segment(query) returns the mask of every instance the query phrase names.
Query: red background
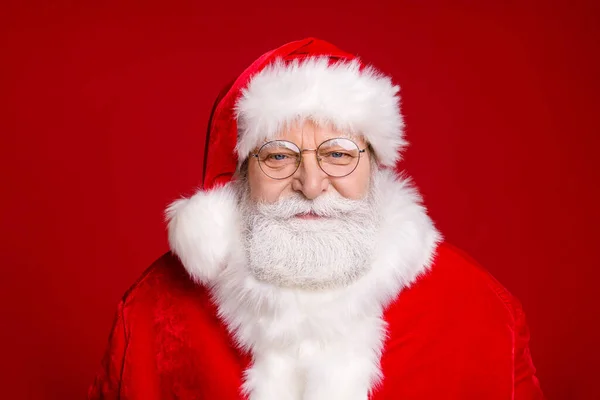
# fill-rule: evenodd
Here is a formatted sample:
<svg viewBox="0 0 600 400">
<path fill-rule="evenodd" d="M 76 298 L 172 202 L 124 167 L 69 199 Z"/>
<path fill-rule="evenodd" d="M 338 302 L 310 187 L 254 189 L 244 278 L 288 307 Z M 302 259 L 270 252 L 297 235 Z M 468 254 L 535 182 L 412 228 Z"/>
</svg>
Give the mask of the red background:
<svg viewBox="0 0 600 400">
<path fill-rule="evenodd" d="M 600 15 L 596 2 L 547 5 L 447 5 L 422 2 L 376 5 L 372 2 L 269 3 L 187 2 L 165 5 L 86 2 L 53 2 L 35 6 L 20 1 L 18 7 L 4 3 L 0 56 L 2 209 L 0 301 L 1 398 L 81 399 L 98 367 L 119 297 L 143 270 L 168 248 L 162 214 L 167 203 L 200 183 L 204 136 L 211 105 L 220 88 L 260 54 L 287 41 L 309 36 L 324 38 L 378 66 L 401 84 L 410 145 L 403 165 L 422 189 L 431 214 L 449 241 L 468 251 L 524 302 L 532 333 L 531 348 L 543 388 L 550 399 L 600 399 L 597 381 L 599 262 L 593 253 L 598 242 L 599 127 Z"/>
</svg>

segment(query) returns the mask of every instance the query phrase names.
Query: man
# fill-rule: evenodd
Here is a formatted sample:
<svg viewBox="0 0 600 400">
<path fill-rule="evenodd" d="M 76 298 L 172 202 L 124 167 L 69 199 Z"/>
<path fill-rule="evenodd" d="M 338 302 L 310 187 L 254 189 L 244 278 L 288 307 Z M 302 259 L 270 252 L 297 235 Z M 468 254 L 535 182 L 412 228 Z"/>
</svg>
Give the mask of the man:
<svg viewBox="0 0 600 400">
<path fill-rule="evenodd" d="M 157 399 L 343 400 L 442 399 L 543 399 L 528 348 L 528 330 L 520 303 L 472 260 L 442 241 L 409 181 L 393 173 L 405 143 L 397 87 L 388 78 L 354 57 L 321 40 L 307 39 L 285 45 L 258 58 L 217 100 L 210 122 L 205 159 L 203 189 L 190 198 L 176 201 L 167 210 L 171 252 L 158 260 L 128 292 L 120 303 L 103 369 L 90 390 L 90 398 Z"/>
</svg>

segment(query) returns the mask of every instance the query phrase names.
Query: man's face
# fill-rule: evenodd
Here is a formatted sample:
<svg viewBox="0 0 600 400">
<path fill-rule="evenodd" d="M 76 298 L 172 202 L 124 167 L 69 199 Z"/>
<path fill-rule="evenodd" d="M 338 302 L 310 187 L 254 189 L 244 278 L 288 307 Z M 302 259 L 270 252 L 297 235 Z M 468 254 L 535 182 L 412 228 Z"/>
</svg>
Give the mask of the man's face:
<svg viewBox="0 0 600 400">
<path fill-rule="evenodd" d="M 360 160 L 355 170 L 347 176 L 341 177 L 332 177 L 328 175 L 320 168 L 314 151 L 303 153 L 301 165 L 292 176 L 284 179 L 273 179 L 262 172 L 257 157 L 250 157 L 248 168 L 248 180 L 250 188 L 250 196 L 253 200 L 268 203 L 272 203 L 298 193 L 310 201 L 324 194 L 335 191 L 345 198 L 355 200 L 364 198 L 370 187 L 371 168 L 370 153 L 366 151 L 360 154 Z M 349 137 L 331 127 L 317 125 L 309 121 L 301 124 L 296 124 L 287 129 L 276 139 L 292 142 L 300 149 L 315 149 L 322 143 L 329 139 Z M 361 150 L 368 146 L 362 138 L 351 138 Z"/>
<path fill-rule="evenodd" d="M 240 181 L 241 208 L 244 223 L 243 238 L 248 260 L 248 268 L 256 279 L 283 287 L 292 287 L 312 290 L 345 286 L 359 278 L 370 268 L 380 220 L 375 192 L 375 180 L 371 182 L 371 163 L 368 152 L 357 153 L 366 147 L 365 141 L 355 139 L 355 144 L 340 139 L 332 141 L 333 145 L 320 152 L 323 168 L 338 175 L 348 172 L 344 177 L 331 177 L 320 168 L 314 152 L 305 152 L 299 168 L 295 172 L 298 149 L 316 149 L 323 141 L 345 137 L 341 133 L 329 128 L 318 127 L 311 123 L 306 123 L 287 130 L 278 139 L 295 143 L 290 151 L 281 143 L 269 148 L 266 157 L 262 150 L 257 157 L 250 157 L 247 178 Z M 264 172 L 267 159 L 273 160 L 267 172 L 280 179 L 274 179 Z"/>
</svg>

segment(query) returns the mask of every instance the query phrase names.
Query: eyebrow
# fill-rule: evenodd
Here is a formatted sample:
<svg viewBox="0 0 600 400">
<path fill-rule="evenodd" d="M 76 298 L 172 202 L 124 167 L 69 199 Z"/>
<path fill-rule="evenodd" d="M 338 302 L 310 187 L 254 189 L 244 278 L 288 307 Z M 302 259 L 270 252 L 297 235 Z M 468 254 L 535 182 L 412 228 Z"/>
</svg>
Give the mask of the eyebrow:
<svg viewBox="0 0 600 400">
<path fill-rule="evenodd" d="M 351 140 L 355 142 L 362 140 L 364 141 L 365 145 L 369 145 L 369 143 L 363 135 L 354 135 L 342 133 L 342 134 L 326 138 L 320 141 L 320 143 L 325 141 L 334 139 L 343 138 Z M 291 140 L 280 137 L 274 137 L 270 139 L 264 138 L 262 143 L 259 147 L 269 142 L 274 141 L 286 141 L 294 143 L 298 146 L 296 142 Z"/>
</svg>

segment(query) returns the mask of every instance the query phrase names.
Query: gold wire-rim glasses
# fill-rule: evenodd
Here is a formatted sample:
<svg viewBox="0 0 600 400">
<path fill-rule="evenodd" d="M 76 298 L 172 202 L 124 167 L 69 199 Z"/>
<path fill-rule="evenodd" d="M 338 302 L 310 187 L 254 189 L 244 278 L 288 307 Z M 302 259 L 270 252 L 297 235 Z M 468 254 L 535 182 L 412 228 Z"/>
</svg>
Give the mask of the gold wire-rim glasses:
<svg viewBox="0 0 600 400">
<path fill-rule="evenodd" d="M 360 161 L 360 155 L 365 152 L 367 148 L 361 149 L 355 142 L 347 138 L 339 137 L 326 140 L 314 149 L 301 149 L 293 142 L 286 140 L 273 140 L 265 143 L 255 152 L 250 155 L 257 159 L 260 168 L 263 173 L 271 179 L 280 180 L 286 179 L 294 175 L 299 168 L 303 159 L 302 155 L 307 152 L 314 152 L 320 169 L 326 174 L 331 177 L 340 178 L 347 176 L 354 172 L 358 166 Z M 261 160 L 260 156 L 264 149 L 272 148 L 275 143 L 280 143 L 294 154 L 295 158 L 295 164 L 288 163 L 284 166 L 289 166 L 294 165 L 293 170 L 280 177 L 273 176 L 274 168 L 267 166 L 265 159 Z M 348 164 L 326 164 L 331 165 L 345 166 L 354 163 L 351 169 L 341 174 L 335 174 L 323 167 L 323 155 L 327 156 L 336 153 L 342 154 L 342 158 L 350 157 L 351 159 Z M 350 149 L 341 146 L 337 149 L 328 153 L 320 153 L 320 150 L 325 146 L 331 143 L 340 143 L 340 142 L 348 144 Z M 355 151 L 357 155 L 347 154 L 343 151 Z M 286 156 L 288 155 L 275 153 L 276 156 Z M 334 160 L 339 157 L 333 157 Z"/>
</svg>

